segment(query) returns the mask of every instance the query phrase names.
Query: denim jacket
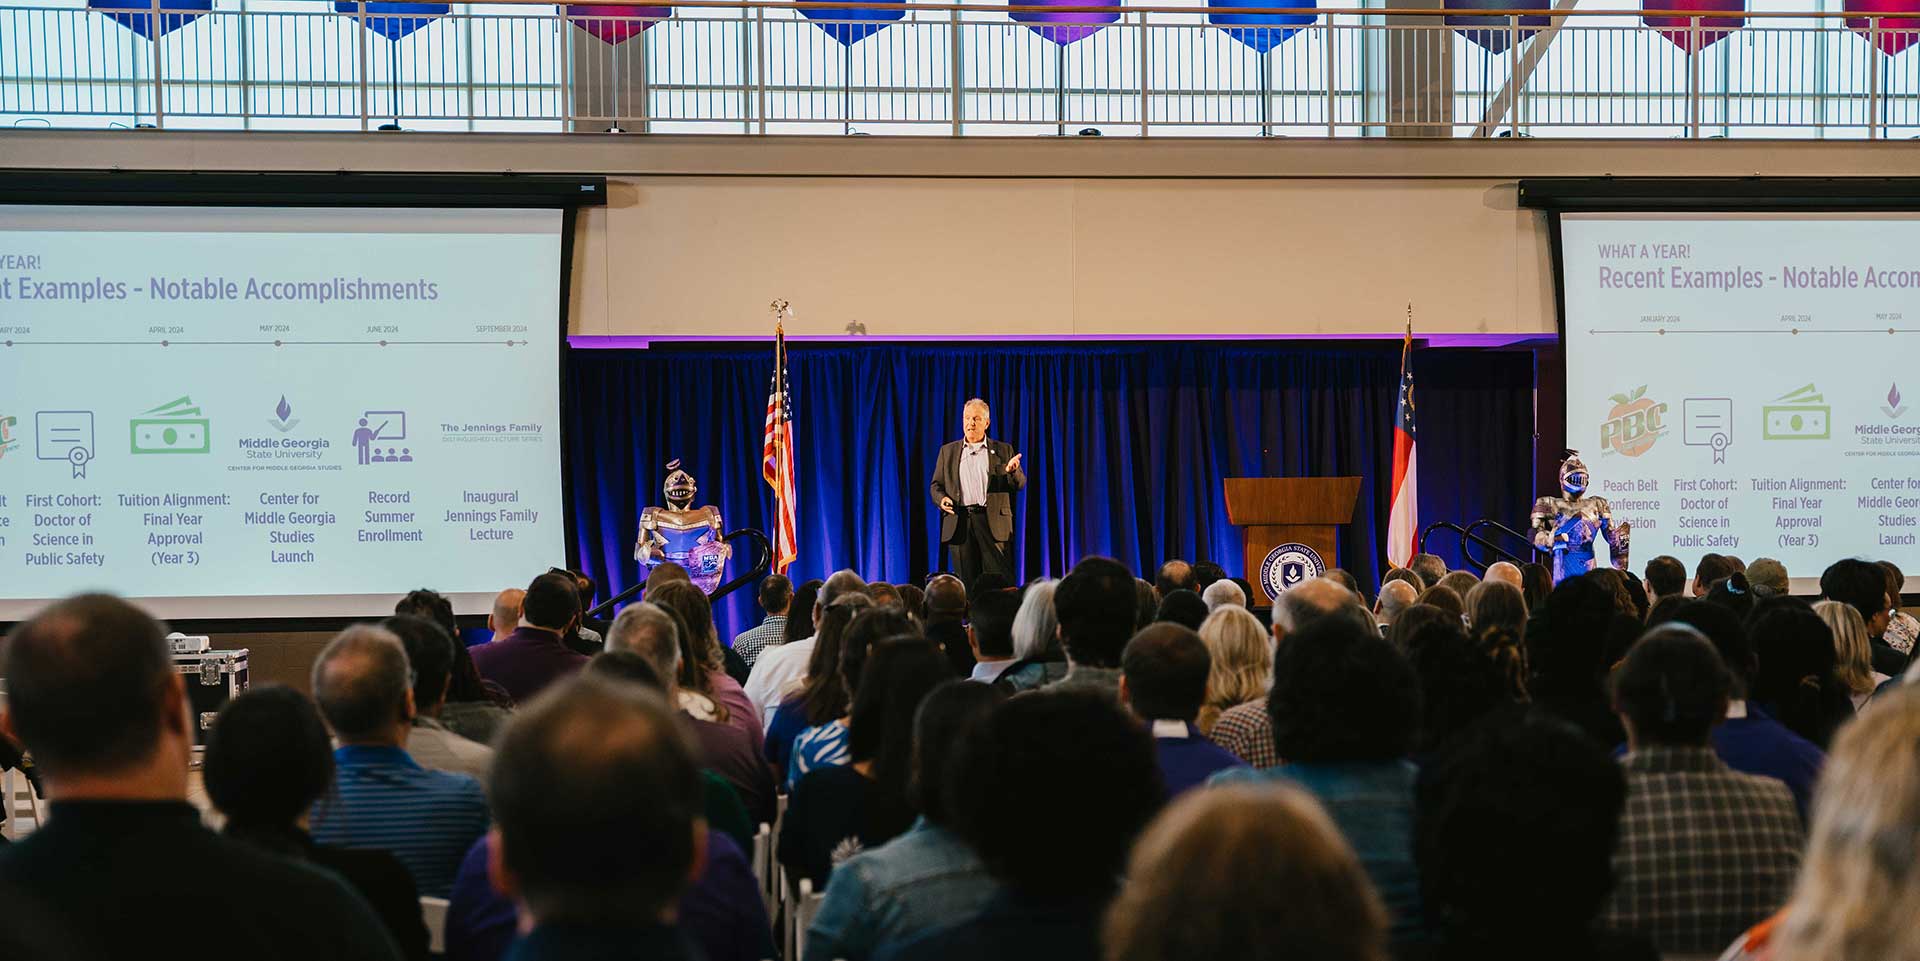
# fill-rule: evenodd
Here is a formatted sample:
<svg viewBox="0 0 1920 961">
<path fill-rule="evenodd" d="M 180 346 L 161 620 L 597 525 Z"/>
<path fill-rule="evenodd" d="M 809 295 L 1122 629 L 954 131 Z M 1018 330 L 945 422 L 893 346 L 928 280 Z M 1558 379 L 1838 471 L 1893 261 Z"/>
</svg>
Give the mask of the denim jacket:
<svg viewBox="0 0 1920 961">
<path fill-rule="evenodd" d="M 882 944 L 909 938 L 933 928 L 963 920 L 981 911 L 997 888 L 976 854 L 953 833 L 920 817 L 906 834 L 840 864 L 832 873 L 822 904 L 807 932 L 804 961 L 866 961 Z"/>
</svg>

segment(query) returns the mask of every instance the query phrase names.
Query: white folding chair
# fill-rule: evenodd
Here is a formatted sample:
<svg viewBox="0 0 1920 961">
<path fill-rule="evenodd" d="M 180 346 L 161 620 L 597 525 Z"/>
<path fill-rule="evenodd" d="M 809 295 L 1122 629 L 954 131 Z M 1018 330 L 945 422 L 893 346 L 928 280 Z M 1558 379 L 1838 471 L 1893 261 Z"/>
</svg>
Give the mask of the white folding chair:
<svg viewBox="0 0 1920 961">
<path fill-rule="evenodd" d="M 773 910 L 772 877 L 769 869 L 772 847 L 772 834 L 770 825 L 761 823 L 753 839 L 753 848 L 751 852 L 751 867 L 770 916 Z"/>
<path fill-rule="evenodd" d="M 801 961 L 808 927 L 825 895 L 814 893 L 810 879 L 802 878 L 799 883 L 797 895 L 793 904 L 789 906 L 789 916 L 788 961 Z"/>
<path fill-rule="evenodd" d="M 445 951 L 445 935 L 449 900 L 444 898 L 423 896 L 419 898 L 422 915 L 429 933 L 430 941 L 430 953 L 441 956 Z"/>
</svg>

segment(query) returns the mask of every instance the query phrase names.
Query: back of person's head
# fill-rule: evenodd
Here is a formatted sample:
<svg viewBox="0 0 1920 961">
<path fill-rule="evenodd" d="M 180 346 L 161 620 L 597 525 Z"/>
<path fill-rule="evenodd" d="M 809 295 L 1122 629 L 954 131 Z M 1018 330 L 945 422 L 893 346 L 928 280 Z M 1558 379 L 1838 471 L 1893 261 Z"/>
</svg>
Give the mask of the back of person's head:
<svg viewBox="0 0 1920 961">
<path fill-rule="evenodd" d="M 1704 600 L 1724 607 L 1743 620 L 1751 611 L 1755 598 L 1751 587 L 1744 573 L 1735 572 L 1717 582 L 1704 594 Z"/>
<path fill-rule="evenodd" d="M 1091 667 L 1117 667 L 1122 649 L 1134 632 L 1134 592 L 1132 575 L 1124 565 L 1111 558 L 1094 556 L 1081 560 L 1056 586 L 1052 604 L 1059 622 L 1063 647 L 1068 658 L 1074 663 Z"/>
<path fill-rule="evenodd" d="M 1763 557 L 1757 559 L 1749 565 L 1745 573 L 1746 578 L 1756 592 L 1763 592 L 1768 596 L 1776 596 L 1787 595 L 1790 591 L 1790 580 L 1787 570 L 1782 562 L 1772 558 Z"/>
<path fill-rule="evenodd" d="M 1620 618 L 1613 594 L 1601 583 L 1582 577 L 1568 577 L 1561 581 L 1540 605 L 1531 605 L 1525 636 L 1528 656 L 1537 680 L 1546 687 L 1567 690 L 1597 689 L 1601 678 L 1611 663 L 1609 639 L 1616 616 Z"/>
<path fill-rule="evenodd" d="M 1058 634 L 1058 621 L 1053 602 L 1058 583 L 1058 579 L 1042 579 L 1029 584 L 1022 594 L 1013 625 L 1014 656 L 1019 659 L 1048 660 L 1057 661 L 1063 659 Z"/>
<path fill-rule="evenodd" d="M 1725 578 L 1735 571 L 1724 555 L 1712 552 L 1703 555 L 1696 565 L 1692 589 L 1696 595 L 1704 595 L 1714 582 Z"/>
<path fill-rule="evenodd" d="M 0 673 L 8 682 L 7 719 L 11 734 L 31 751 L 38 766 L 53 776 L 116 774 L 154 758 L 166 723 L 184 724 L 182 694 L 160 625 L 133 605 L 107 594 L 87 594 L 54 603 L 7 635 Z"/>
<path fill-rule="evenodd" d="M 1459 616 L 1440 607 L 1421 603 L 1415 603 L 1407 606 L 1388 627 L 1384 636 L 1398 650 L 1405 654 L 1412 652 L 1416 638 L 1430 625 L 1440 623 L 1457 626 L 1462 622 Z"/>
<path fill-rule="evenodd" d="M 686 634 L 679 638 L 682 658 L 678 682 L 687 689 L 704 692 L 711 687 L 707 675 L 724 667 L 724 653 L 717 639 L 710 601 L 704 591 L 689 581 L 675 581 L 648 589 L 645 596 L 648 601 L 676 612 L 687 629 Z"/>
<path fill-rule="evenodd" d="M 510 632 L 517 627 L 523 615 L 525 591 L 518 588 L 509 588 L 498 593 L 495 598 L 489 620 L 490 625 L 500 632 Z"/>
<path fill-rule="evenodd" d="M 870 653 L 882 640 L 895 637 L 922 637 L 921 627 L 913 617 L 897 606 L 888 605 L 871 607 L 858 615 L 850 623 L 842 639 L 839 669 L 850 699 L 856 698 Z"/>
<path fill-rule="evenodd" d="M 928 606 L 926 602 L 926 594 L 924 589 L 917 585 L 909 583 L 896 584 L 896 588 L 900 596 L 900 603 L 904 610 L 923 620 L 927 618 Z"/>
<path fill-rule="evenodd" d="M 1520 567 L 1511 561 L 1499 561 L 1489 565 L 1482 580 L 1503 581 L 1518 589 L 1524 590 L 1524 580 Z"/>
<path fill-rule="evenodd" d="M 1403 581 L 1413 588 L 1416 595 L 1427 586 L 1418 574 L 1404 567 L 1392 567 L 1382 577 L 1381 582 L 1382 586 L 1395 581 Z"/>
<path fill-rule="evenodd" d="M 1236 606 L 1244 609 L 1247 605 L 1246 596 L 1239 586 L 1229 579 L 1221 578 L 1208 585 L 1202 592 L 1201 597 L 1210 613 L 1224 606 Z"/>
<path fill-rule="evenodd" d="M 1612 680 L 1616 709 L 1626 720 L 1634 748 L 1656 745 L 1691 747 L 1706 746 L 1712 727 L 1723 717 L 1732 693 L 1732 675 L 1704 634 L 1686 625 L 1671 624 L 1649 631 L 1631 650 Z"/>
<path fill-rule="evenodd" d="M 1732 675 L 1733 685 L 1730 696 L 1734 698 L 1745 697 L 1754 677 L 1757 666 L 1754 650 L 1741 619 L 1725 606 L 1701 599 L 1683 602 L 1668 620 L 1693 627 L 1709 640 Z"/>
<path fill-rule="evenodd" d="M 410 704 L 410 666 L 401 640 L 383 626 L 353 625 L 339 633 L 320 652 L 311 672 L 311 688 L 322 715 L 341 742 L 388 738 L 399 723 L 407 718 Z"/>
<path fill-rule="evenodd" d="M 648 573 L 646 583 L 649 590 L 659 587 L 671 582 L 687 582 L 691 581 L 691 575 L 684 566 L 672 561 L 663 561 L 653 566 Z"/>
<path fill-rule="evenodd" d="M 915 809 L 931 823 L 942 826 L 950 825 L 952 818 L 948 806 L 949 782 L 959 745 L 970 738 L 973 727 L 989 715 L 1008 695 L 996 686 L 949 678 L 937 686 L 922 699 L 913 719 L 912 775 L 908 788 L 908 799 Z"/>
<path fill-rule="evenodd" d="M 969 619 L 973 640 L 982 658 L 1003 659 L 1014 657 L 1014 625 L 1021 603 L 1020 597 L 1012 589 L 987 592 L 975 598 L 970 602 Z"/>
<path fill-rule="evenodd" d="M 641 602 L 625 606 L 609 627 L 606 642 L 606 651 L 629 651 L 646 658 L 663 678 L 676 678 L 679 672 L 681 643 L 675 618 L 664 608 L 651 602 Z"/>
<path fill-rule="evenodd" d="M 1281 635 L 1290 634 L 1317 620 L 1340 611 L 1356 602 L 1357 598 L 1341 584 L 1324 578 L 1313 578 L 1297 584 L 1283 591 L 1276 599 L 1271 612 L 1271 624 Z"/>
<path fill-rule="evenodd" d="M 1193 590 L 1204 595 L 1204 591 L 1213 584 L 1227 577 L 1225 570 L 1220 564 L 1210 561 L 1196 561 L 1191 566 L 1194 583 Z"/>
<path fill-rule="evenodd" d="M 1424 590 L 1417 599 L 1417 603 L 1436 607 L 1446 611 L 1457 619 L 1465 619 L 1465 603 L 1461 595 L 1445 584 L 1438 584 Z"/>
<path fill-rule="evenodd" d="M 1522 586 L 1530 612 L 1543 604 L 1555 585 L 1550 570 L 1544 565 L 1537 563 L 1528 563 L 1521 566 Z"/>
<path fill-rule="evenodd" d="M 1500 664 L 1456 623 L 1443 621 L 1426 625 L 1413 639 L 1409 659 L 1420 686 L 1423 711 L 1419 727 L 1419 748 L 1424 754 L 1438 750 L 1476 722 L 1515 703 L 1513 686 Z"/>
<path fill-rule="evenodd" d="M 599 677 L 639 684 L 658 693 L 665 693 L 663 678 L 671 675 L 663 675 L 646 656 L 631 650 L 607 650 L 593 656 L 583 670 Z"/>
<path fill-rule="evenodd" d="M 1439 920 L 1446 941 L 1465 950 L 1461 957 L 1520 957 L 1547 943 L 1586 943 L 1592 923 L 1614 887 L 1612 860 L 1626 795 L 1625 775 L 1604 748 L 1567 723 L 1540 712 L 1532 711 L 1476 726 L 1436 760 L 1424 766 L 1417 795 L 1414 847 L 1429 917 Z"/>
<path fill-rule="evenodd" d="M 460 633 L 450 600 L 435 590 L 422 588 L 412 591 L 395 604 L 394 614 L 401 616 L 409 615 L 424 618 L 439 626 L 450 640 L 458 640 Z"/>
<path fill-rule="evenodd" d="M 1834 675 L 1853 695 L 1871 694 L 1877 685 L 1872 667 L 1872 655 L 1865 622 L 1852 605 L 1826 600 L 1814 604 L 1814 611 L 1828 627 L 1833 637 L 1836 656 Z"/>
<path fill-rule="evenodd" d="M 1661 555 L 1650 560 L 1645 567 L 1645 583 L 1656 597 L 1663 597 L 1680 594 L 1685 591 L 1687 584 L 1687 573 L 1684 564 L 1677 558 L 1670 555 Z"/>
<path fill-rule="evenodd" d="M 304 695 L 284 685 L 268 684 L 245 691 L 222 708 L 206 742 L 203 767 L 204 785 L 215 807 L 226 817 L 228 829 L 290 829 L 330 787 L 333 774 L 332 744 L 326 727 L 313 703 Z"/>
<path fill-rule="evenodd" d="M 1156 593 L 1162 598 L 1176 590 L 1195 590 L 1195 579 L 1191 565 L 1184 560 L 1172 559 L 1162 564 L 1156 572 L 1154 585 Z"/>
<path fill-rule="evenodd" d="M 1158 610 L 1158 595 L 1152 583 L 1140 578 L 1135 578 L 1135 628 L 1142 628 L 1153 622 Z"/>
<path fill-rule="evenodd" d="M 1391 625 L 1408 608 L 1417 603 L 1418 590 L 1405 579 L 1388 580 L 1382 584 L 1376 599 L 1374 612 L 1381 623 Z"/>
<path fill-rule="evenodd" d="M 788 613 L 788 618 L 784 626 L 780 643 L 789 643 L 811 637 L 815 633 L 814 611 L 818 596 L 824 582 L 819 579 L 812 579 L 797 586 Z"/>
<path fill-rule="evenodd" d="M 1465 598 L 1468 622 L 1476 632 L 1498 627 L 1512 632 L 1517 636 L 1523 636 L 1528 615 L 1524 594 L 1519 588 L 1505 581 L 1488 579 L 1475 584 Z"/>
<path fill-rule="evenodd" d="M 1194 591 L 1179 589 L 1166 594 L 1163 598 L 1156 613 L 1156 621 L 1176 624 L 1196 631 L 1209 613 L 1206 603 Z"/>
<path fill-rule="evenodd" d="M 1914 834 L 1920 830 L 1920 737 L 1920 691 L 1901 690 L 1880 699 L 1838 735 L 1826 760 L 1813 806 L 1812 824 L 1805 858 L 1794 893 L 1775 930 L 1773 958 L 1783 961 L 1867 961 L 1920 957 L 1920 933 L 1910 921 L 1920 904 L 1920 873 L 1913 869 Z"/>
<path fill-rule="evenodd" d="M 1127 714 L 1109 693 L 1092 689 L 1042 690 L 1012 698 L 976 726 L 961 745 L 949 786 L 948 804 L 956 829 L 980 856 L 991 874 L 1017 897 L 1078 898 L 1110 896 L 1133 839 L 1157 810 L 1164 792 L 1154 747 L 1146 728 Z M 1035 816 L 1045 811 L 1065 812 L 1059 817 Z"/>
<path fill-rule="evenodd" d="M 1437 555 L 1427 553 L 1413 555 L 1407 568 L 1420 577 L 1423 589 L 1430 588 L 1438 584 L 1448 572 L 1447 564 Z"/>
<path fill-rule="evenodd" d="M 1876 566 L 1880 567 L 1887 576 L 1890 608 L 1899 608 L 1904 606 L 1903 596 L 1905 591 L 1905 575 L 1901 568 L 1891 560 L 1881 560 L 1876 562 Z"/>
<path fill-rule="evenodd" d="M 1806 601 L 1790 597 L 1769 598 L 1756 605 L 1745 626 L 1759 664 L 1748 694 L 1785 726 L 1818 745 L 1827 744 L 1837 724 L 1851 716 L 1853 707 L 1836 675 L 1837 653 L 1831 629 Z"/>
<path fill-rule="evenodd" d="M 1258 618 L 1245 608 L 1225 607 L 1213 612 L 1202 625 L 1198 633 L 1211 658 L 1211 668 L 1206 686 L 1206 706 L 1217 712 L 1256 699 L 1264 694 L 1272 675 L 1272 647 L 1269 634 L 1261 625 Z"/>
<path fill-rule="evenodd" d="M 1466 596 L 1481 580 L 1469 571 L 1461 570 L 1454 570 L 1443 576 L 1437 586 L 1443 586 L 1450 589 L 1464 600 Z"/>
<path fill-rule="evenodd" d="M 1187 959 L 1311 959 L 1315 961 L 1386 961 L 1387 914 L 1358 859 L 1321 806 L 1306 792 L 1288 787 L 1235 786 L 1188 793 L 1153 822 L 1133 851 L 1124 888 L 1108 910 L 1104 932 L 1106 961 L 1183 961 Z"/>
<path fill-rule="evenodd" d="M 1634 602 L 1626 580 L 1622 572 L 1610 567 L 1596 567 L 1580 576 L 1596 583 L 1609 593 L 1613 600 L 1616 613 L 1643 620 L 1645 615 Z"/>
<path fill-rule="evenodd" d="M 968 615 L 970 598 L 964 583 L 958 577 L 942 574 L 930 579 L 926 588 L 926 613 L 929 618 L 957 619 Z"/>
<path fill-rule="evenodd" d="M 1823 596 L 1827 599 L 1851 605 L 1860 613 L 1870 630 L 1876 616 L 1883 614 L 1890 608 L 1886 572 L 1875 564 L 1862 560 L 1849 558 L 1838 561 L 1828 567 L 1821 577 L 1820 585 Z"/>
<path fill-rule="evenodd" d="M 550 572 L 535 578 L 529 586 L 522 601 L 522 620 L 534 627 L 556 632 L 565 630 L 574 623 L 581 611 L 577 586 L 569 575 Z"/>
<path fill-rule="evenodd" d="M 953 679 L 951 666 L 935 643 L 914 635 L 904 634 L 887 637 L 873 644 L 849 715 L 848 749 L 852 764 L 871 760 L 873 779 L 904 802 L 910 778 L 915 714 L 927 694 L 942 683 Z"/>
<path fill-rule="evenodd" d="M 823 584 L 816 603 L 820 605 L 829 605 L 842 596 L 854 592 L 865 594 L 866 582 L 851 570 L 842 569 L 830 575 Z"/>
<path fill-rule="evenodd" d="M 1632 603 L 1631 616 L 1643 622 L 1650 607 L 1649 595 L 1644 584 L 1638 576 L 1629 570 L 1621 570 L 1620 574 L 1624 581 Z"/>
<path fill-rule="evenodd" d="M 396 615 L 383 621 L 380 625 L 401 640 L 413 679 L 412 690 L 416 707 L 423 712 L 438 703 L 447 691 L 454 657 L 453 647 L 456 642 L 433 621 L 410 615 Z"/>
<path fill-rule="evenodd" d="M 905 607 L 898 590 L 894 585 L 884 582 L 870 582 L 866 587 L 866 592 L 876 605 L 883 606 Z"/>
<path fill-rule="evenodd" d="M 770 614 L 782 613 L 791 603 L 793 596 L 793 585 L 789 578 L 781 574 L 770 574 L 761 581 L 757 595 L 757 600 L 762 610 Z"/>
<path fill-rule="evenodd" d="M 846 683 L 841 668 L 845 637 L 848 627 L 856 617 L 872 608 L 872 601 L 863 591 L 844 593 L 819 610 L 821 618 L 800 695 L 804 713 L 810 725 L 824 724 L 845 716 L 851 704 L 851 690 Z"/>
<path fill-rule="evenodd" d="M 524 904 L 536 923 L 629 924 L 663 915 L 677 901 L 698 865 L 704 796 L 695 750 L 663 698 L 634 684 L 583 674 L 559 681 L 519 711 L 500 736 L 488 790 L 495 820 L 496 879 Z"/>
<path fill-rule="evenodd" d="M 1275 655 L 1274 684 L 1267 701 L 1277 755 L 1291 762 L 1322 763 L 1383 761 L 1406 757 L 1413 749 L 1422 708 L 1419 683 L 1405 656 L 1363 622 L 1347 617 L 1322 617 L 1289 634 Z"/>
<path fill-rule="evenodd" d="M 1647 627 L 1655 627 L 1674 619 L 1680 609 L 1694 600 L 1683 594 L 1662 595 L 1650 608 L 1645 622 Z"/>
<path fill-rule="evenodd" d="M 1366 605 L 1367 599 L 1360 588 L 1357 578 L 1351 573 L 1342 568 L 1329 568 L 1323 576 L 1346 588 L 1354 597 L 1356 602 Z"/>
<path fill-rule="evenodd" d="M 1212 662 L 1207 646 L 1196 632 L 1180 624 L 1162 621 L 1137 632 L 1127 645 L 1122 656 L 1122 673 L 1129 706 L 1144 720 L 1192 721 L 1196 718 L 1205 699 Z"/>
</svg>

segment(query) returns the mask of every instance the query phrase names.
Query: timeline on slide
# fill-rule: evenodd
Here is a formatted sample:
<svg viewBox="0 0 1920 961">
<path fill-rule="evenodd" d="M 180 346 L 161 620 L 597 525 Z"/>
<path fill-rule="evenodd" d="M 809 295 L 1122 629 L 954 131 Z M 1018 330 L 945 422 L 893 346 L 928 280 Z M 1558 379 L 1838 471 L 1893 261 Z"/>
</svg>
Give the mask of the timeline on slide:
<svg viewBox="0 0 1920 961">
<path fill-rule="evenodd" d="M 147 599 L 324 597 L 305 613 L 359 613 L 365 599 L 427 585 L 450 593 L 498 591 L 563 558 L 558 387 L 559 212 L 545 211 L 0 207 L 0 579 L 0 615 L 18 615 L 46 599 L 95 588 Z"/>
</svg>

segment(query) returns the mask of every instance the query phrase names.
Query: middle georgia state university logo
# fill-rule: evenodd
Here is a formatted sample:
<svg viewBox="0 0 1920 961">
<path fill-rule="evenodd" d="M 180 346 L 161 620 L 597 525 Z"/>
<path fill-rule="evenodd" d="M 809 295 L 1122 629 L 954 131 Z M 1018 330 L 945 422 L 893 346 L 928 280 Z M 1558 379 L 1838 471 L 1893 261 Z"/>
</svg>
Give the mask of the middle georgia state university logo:
<svg viewBox="0 0 1920 961">
<path fill-rule="evenodd" d="M 1288 542 L 1277 546 L 1270 551 L 1261 564 L 1259 574 L 1261 582 L 1269 595 L 1276 597 L 1289 588 L 1310 579 L 1324 575 L 1328 568 L 1320 555 L 1310 547 L 1299 543 Z"/>
<path fill-rule="evenodd" d="M 1600 429 L 1600 444 L 1603 450 L 1621 454 L 1630 457 L 1637 457 L 1647 452 L 1667 430 L 1664 418 L 1669 408 L 1669 404 L 1656 402 L 1644 396 L 1647 388 L 1643 385 L 1628 393 L 1613 394 L 1610 398 L 1614 403 Z"/>
</svg>

